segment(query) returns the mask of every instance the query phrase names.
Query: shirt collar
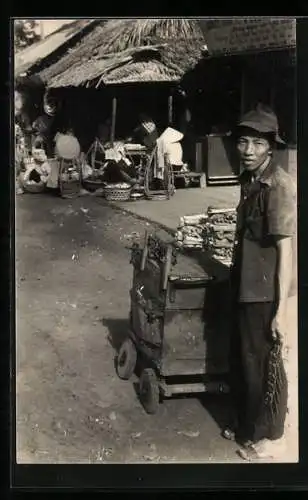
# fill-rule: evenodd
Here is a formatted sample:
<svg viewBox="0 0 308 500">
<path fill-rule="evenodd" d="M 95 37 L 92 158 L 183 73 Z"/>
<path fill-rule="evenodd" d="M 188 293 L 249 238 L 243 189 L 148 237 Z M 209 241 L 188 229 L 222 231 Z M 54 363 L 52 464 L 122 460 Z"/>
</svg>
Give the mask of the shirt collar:
<svg viewBox="0 0 308 500">
<path fill-rule="evenodd" d="M 272 176 L 275 168 L 275 164 L 273 160 L 271 159 L 269 163 L 262 173 L 261 174 L 259 178 L 254 181 L 257 182 L 271 186 L 272 184 Z M 246 184 L 251 182 L 252 174 L 245 170 L 240 174 L 239 178 L 240 184 Z"/>
</svg>

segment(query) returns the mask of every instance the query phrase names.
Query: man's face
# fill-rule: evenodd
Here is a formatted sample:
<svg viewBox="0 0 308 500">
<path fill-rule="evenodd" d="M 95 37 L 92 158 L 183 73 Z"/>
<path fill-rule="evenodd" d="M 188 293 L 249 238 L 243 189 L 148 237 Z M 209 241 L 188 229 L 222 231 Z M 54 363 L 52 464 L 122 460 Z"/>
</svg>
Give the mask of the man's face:
<svg viewBox="0 0 308 500">
<path fill-rule="evenodd" d="M 271 146 L 269 142 L 266 138 L 251 134 L 252 135 L 244 135 L 240 136 L 237 142 L 237 149 L 239 153 L 240 159 L 245 169 L 252 172 L 256 170 L 261 166 L 271 153 Z"/>
</svg>

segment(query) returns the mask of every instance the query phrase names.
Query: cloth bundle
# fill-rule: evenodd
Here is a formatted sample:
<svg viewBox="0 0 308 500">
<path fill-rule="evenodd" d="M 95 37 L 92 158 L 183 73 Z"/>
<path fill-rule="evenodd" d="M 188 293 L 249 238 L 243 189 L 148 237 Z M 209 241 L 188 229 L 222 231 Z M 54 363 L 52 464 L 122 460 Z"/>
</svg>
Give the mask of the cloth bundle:
<svg viewBox="0 0 308 500">
<path fill-rule="evenodd" d="M 106 147 L 105 150 L 105 159 L 109 161 L 109 160 L 114 161 L 117 163 L 124 161 L 127 166 L 131 165 L 131 161 L 127 158 L 126 153 L 125 144 L 121 142 L 115 142 L 113 146 L 114 147 Z"/>
</svg>

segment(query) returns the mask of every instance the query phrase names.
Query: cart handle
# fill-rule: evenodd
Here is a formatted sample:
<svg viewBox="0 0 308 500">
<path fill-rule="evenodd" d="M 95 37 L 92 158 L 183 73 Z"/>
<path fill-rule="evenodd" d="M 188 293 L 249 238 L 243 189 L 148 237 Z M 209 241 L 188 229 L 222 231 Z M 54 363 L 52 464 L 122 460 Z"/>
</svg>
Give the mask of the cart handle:
<svg viewBox="0 0 308 500">
<path fill-rule="evenodd" d="M 176 277 L 170 276 L 169 280 L 172 284 L 173 285 L 178 288 L 189 288 L 202 287 L 216 280 L 216 276 L 202 277 Z"/>
<path fill-rule="evenodd" d="M 132 290 L 131 293 L 131 297 L 134 302 L 134 298 L 138 304 L 143 310 L 147 317 L 149 322 L 153 322 L 155 320 L 164 316 L 164 312 L 160 309 L 158 305 L 153 302 L 153 300 L 144 298 L 140 289 L 136 289 L 134 294 Z"/>
</svg>

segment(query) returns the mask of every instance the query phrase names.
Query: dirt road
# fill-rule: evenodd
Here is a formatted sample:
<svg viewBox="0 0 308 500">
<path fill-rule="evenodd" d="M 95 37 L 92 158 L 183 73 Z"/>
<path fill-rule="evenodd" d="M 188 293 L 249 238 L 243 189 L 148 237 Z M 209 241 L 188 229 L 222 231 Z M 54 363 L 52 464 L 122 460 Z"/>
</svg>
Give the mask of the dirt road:
<svg viewBox="0 0 308 500">
<path fill-rule="evenodd" d="M 17 462 L 22 463 L 40 463 L 151 462 L 238 461 L 234 445 L 220 438 L 220 430 L 226 411 L 226 396 L 175 398 L 164 401 L 157 415 L 150 416 L 145 413 L 136 394 L 136 380 L 122 381 L 117 377 L 114 366 L 114 355 L 128 325 L 129 295 L 132 273 L 127 246 L 127 236 L 133 232 L 143 234 L 147 224 L 119 212 L 91 197 L 81 198 L 71 201 L 47 195 L 24 195 L 18 197 L 16 210 L 17 308 L 16 357 L 17 411 Z"/>
</svg>

